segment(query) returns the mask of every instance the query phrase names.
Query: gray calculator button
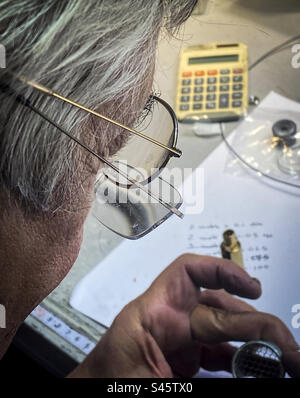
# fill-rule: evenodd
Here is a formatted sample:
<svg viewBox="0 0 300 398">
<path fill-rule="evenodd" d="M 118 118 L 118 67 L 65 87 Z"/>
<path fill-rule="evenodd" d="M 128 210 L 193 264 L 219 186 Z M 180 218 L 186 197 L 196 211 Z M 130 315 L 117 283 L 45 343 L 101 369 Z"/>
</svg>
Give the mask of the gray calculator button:
<svg viewBox="0 0 300 398">
<path fill-rule="evenodd" d="M 196 85 L 200 85 L 204 83 L 204 79 L 202 78 L 197 78 L 194 80 L 194 84 Z"/>
<path fill-rule="evenodd" d="M 183 79 L 182 81 L 182 85 L 190 85 L 191 83 L 191 79 Z"/>
<path fill-rule="evenodd" d="M 206 108 L 209 109 L 215 109 L 216 107 L 216 103 L 212 102 L 210 102 L 206 104 Z"/>
<path fill-rule="evenodd" d="M 181 96 L 180 101 L 183 102 L 189 102 L 190 98 L 190 96 Z"/>
<path fill-rule="evenodd" d="M 230 79 L 227 75 L 226 77 L 221 77 L 220 80 L 221 83 L 227 83 L 231 80 Z"/>
<path fill-rule="evenodd" d="M 181 111 L 185 111 L 189 110 L 189 105 L 181 105 L 180 108 Z"/>
<path fill-rule="evenodd" d="M 243 85 L 241 84 L 234 84 L 233 86 L 233 90 L 238 91 L 243 89 Z"/>
<path fill-rule="evenodd" d="M 202 93 L 203 91 L 203 87 L 197 86 L 199 87 L 195 87 L 194 89 L 194 93 Z"/>
<path fill-rule="evenodd" d="M 235 99 L 241 99 L 243 95 L 241 92 L 236 92 L 232 94 L 232 98 Z"/>
<path fill-rule="evenodd" d="M 219 98 L 219 107 L 222 108 L 228 108 L 229 106 L 229 94 L 221 94 Z"/>
<path fill-rule="evenodd" d="M 211 77 L 207 79 L 207 83 L 210 84 L 215 84 L 217 80 L 215 77 Z"/>
<path fill-rule="evenodd" d="M 181 91 L 182 94 L 186 94 L 191 92 L 189 91 L 192 90 L 188 87 L 183 87 Z"/>
<path fill-rule="evenodd" d="M 193 98 L 195 102 L 198 101 L 202 101 L 203 99 L 203 95 L 195 95 Z"/>
<path fill-rule="evenodd" d="M 229 85 L 221 85 L 220 87 L 220 91 L 229 91 Z"/>
<path fill-rule="evenodd" d="M 198 103 L 196 104 L 194 104 L 193 107 L 194 110 L 198 110 L 202 109 L 202 104 Z"/>
<path fill-rule="evenodd" d="M 229 74 L 230 72 L 230 70 L 228 69 L 223 69 L 219 72 L 222 74 Z"/>
<path fill-rule="evenodd" d="M 216 86 L 207 86 L 207 92 L 215 92 L 216 90 Z"/>
<path fill-rule="evenodd" d="M 243 80 L 243 76 L 234 76 L 233 79 L 234 82 L 242 82 Z"/>
<path fill-rule="evenodd" d="M 214 94 L 209 94 L 206 96 L 206 100 L 209 101 L 215 101 L 216 99 L 216 95 Z"/>
<path fill-rule="evenodd" d="M 242 106 L 242 102 L 240 101 L 235 101 L 232 103 L 232 107 L 237 108 L 238 108 Z"/>
</svg>

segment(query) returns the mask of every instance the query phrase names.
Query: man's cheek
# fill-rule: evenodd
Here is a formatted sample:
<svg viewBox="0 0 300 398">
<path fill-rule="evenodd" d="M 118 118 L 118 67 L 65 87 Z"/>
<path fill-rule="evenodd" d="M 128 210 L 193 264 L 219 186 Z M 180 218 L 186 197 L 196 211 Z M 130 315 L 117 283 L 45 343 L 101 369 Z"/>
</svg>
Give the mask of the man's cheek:
<svg viewBox="0 0 300 398">
<path fill-rule="evenodd" d="M 82 243 L 83 237 L 83 229 L 81 229 L 77 237 L 71 240 L 69 244 L 66 248 L 65 259 L 66 266 L 65 269 L 65 273 L 67 274 L 74 264 L 78 257 Z"/>
<path fill-rule="evenodd" d="M 63 244 L 59 246 L 56 250 L 56 256 L 53 258 L 51 263 L 49 263 L 46 271 L 49 279 L 51 279 L 51 291 L 63 280 L 75 263 L 79 253 L 82 242 L 83 236 L 83 230 L 81 230 L 77 236 L 67 241 L 65 240 Z"/>
</svg>

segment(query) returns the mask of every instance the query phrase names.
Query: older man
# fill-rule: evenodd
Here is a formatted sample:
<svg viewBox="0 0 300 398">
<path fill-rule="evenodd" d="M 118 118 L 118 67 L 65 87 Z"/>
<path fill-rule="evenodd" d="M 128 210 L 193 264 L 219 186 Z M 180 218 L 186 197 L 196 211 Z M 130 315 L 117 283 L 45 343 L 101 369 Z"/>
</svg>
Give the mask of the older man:
<svg viewBox="0 0 300 398">
<path fill-rule="evenodd" d="M 125 0 L 114 2 L 107 0 L 49 0 L 41 2 L 36 0 L 1 0 L 0 5 L 0 24 L 1 44 L 6 45 L 7 67 L 0 72 L 0 191 L 1 211 L 0 236 L 0 303 L 6 306 L 7 329 L 0 329 L 0 358 L 4 354 L 19 326 L 27 316 L 60 282 L 72 267 L 80 249 L 83 225 L 92 204 L 94 183 L 101 164 L 97 158 L 61 132 L 58 126 L 64 126 L 77 139 L 105 160 L 122 148 L 128 137 L 122 129 L 102 120 L 94 118 L 77 107 L 58 100 L 26 84 L 30 80 L 50 88 L 58 93 L 128 126 L 132 126 L 144 107 L 151 92 L 158 35 L 163 28 L 173 32 L 189 17 L 195 5 L 196 0 Z M 191 376 L 200 368 L 229 370 L 234 348 L 226 342 L 233 340 L 242 341 L 261 339 L 274 342 L 282 349 L 286 366 L 292 375 L 300 374 L 297 345 L 287 328 L 276 317 L 258 312 L 232 295 L 256 299 L 261 293 L 260 283 L 230 261 L 193 255 L 183 255 L 164 271 L 144 294 L 130 304 L 120 313 L 107 333 L 89 356 L 70 376 L 75 377 L 104 377 L 151 376 L 170 377 L 175 374 Z M 40 116 L 38 112 L 46 113 L 48 120 Z M 209 288 L 202 294 L 199 286 Z M 26 101 L 34 106 L 35 112 Z"/>
</svg>

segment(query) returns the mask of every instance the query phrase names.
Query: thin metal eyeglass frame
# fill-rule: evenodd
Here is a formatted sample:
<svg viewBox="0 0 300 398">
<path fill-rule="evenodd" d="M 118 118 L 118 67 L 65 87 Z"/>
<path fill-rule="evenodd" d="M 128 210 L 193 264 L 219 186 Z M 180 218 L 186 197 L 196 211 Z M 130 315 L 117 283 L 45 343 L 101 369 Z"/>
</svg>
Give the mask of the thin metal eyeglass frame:
<svg viewBox="0 0 300 398">
<path fill-rule="evenodd" d="M 80 104 L 68 98 L 63 96 L 48 88 L 31 80 L 27 80 L 24 76 L 19 76 L 18 80 L 25 84 L 34 88 L 48 95 L 52 96 L 70 104 L 91 114 L 109 122 L 130 132 L 146 140 L 163 148 L 167 150 L 171 153 L 176 157 L 180 157 L 182 154 L 182 152 L 176 148 L 171 148 L 164 144 L 152 138 L 147 136 L 140 132 L 136 130 L 126 126 L 114 120 Z M 170 107 L 168 104 L 168 111 Z M 175 117 L 174 111 L 172 110 Z"/>
<path fill-rule="evenodd" d="M 172 148 L 175 149 L 177 144 L 178 136 L 178 122 L 177 118 L 173 109 L 167 102 L 160 98 L 152 94 L 152 98 L 163 106 L 169 114 L 172 120 L 173 127 L 172 136 L 173 137 L 172 144 Z M 157 177 L 159 176 L 162 171 L 166 166 L 172 157 L 174 157 L 174 154 L 169 152 L 165 159 L 160 166 L 155 169 L 155 172 L 146 179 L 142 181 L 139 181 L 140 184 L 145 185 L 149 183 Z M 115 181 L 115 183 L 119 186 L 130 188 L 132 186 L 131 184 L 127 184 L 127 185 Z M 134 169 L 134 168 L 135 167 L 131 166 L 130 167 Z M 178 149 L 175 150 L 179 151 Z"/>
<path fill-rule="evenodd" d="M 106 159 L 95 152 L 55 122 L 48 118 L 49 117 L 31 104 L 30 100 L 19 94 L 9 86 L 3 83 L 1 86 L 2 91 L 9 92 L 10 95 L 16 95 L 18 101 L 29 108 L 51 124 L 64 134 L 67 136 L 102 162 L 124 177 L 135 186 L 143 191 L 180 218 L 183 218 L 184 215 L 175 207 L 166 202 L 158 196 L 154 194 L 149 190 L 145 189 L 144 186 L 134 179 L 124 173 Z M 55 97 L 74 106 L 114 124 L 131 132 L 155 144 L 168 150 L 173 154 L 172 156 L 180 157 L 182 153 L 180 150 L 170 148 L 163 144 L 135 130 L 125 126 L 101 114 L 75 102 L 66 97 L 64 97 L 53 91 L 43 86 L 31 81 L 28 81 L 23 77 L 16 78 L 23 83 L 32 87 L 44 93 Z"/>
</svg>

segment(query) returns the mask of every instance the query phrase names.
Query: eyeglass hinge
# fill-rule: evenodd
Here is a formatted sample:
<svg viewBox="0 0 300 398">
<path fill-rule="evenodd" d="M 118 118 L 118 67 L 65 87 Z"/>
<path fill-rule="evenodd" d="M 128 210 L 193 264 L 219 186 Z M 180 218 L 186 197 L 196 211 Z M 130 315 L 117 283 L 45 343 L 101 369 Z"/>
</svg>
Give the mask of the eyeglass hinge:
<svg viewBox="0 0 300 398">
<path fill-rule="evenodd" d="M 173 154 L 175 158 L 180 158 L 182 156 L 182 152 L 181 150 L 177 148 L 173 148 L 174 150 Z"/>
</svg>

